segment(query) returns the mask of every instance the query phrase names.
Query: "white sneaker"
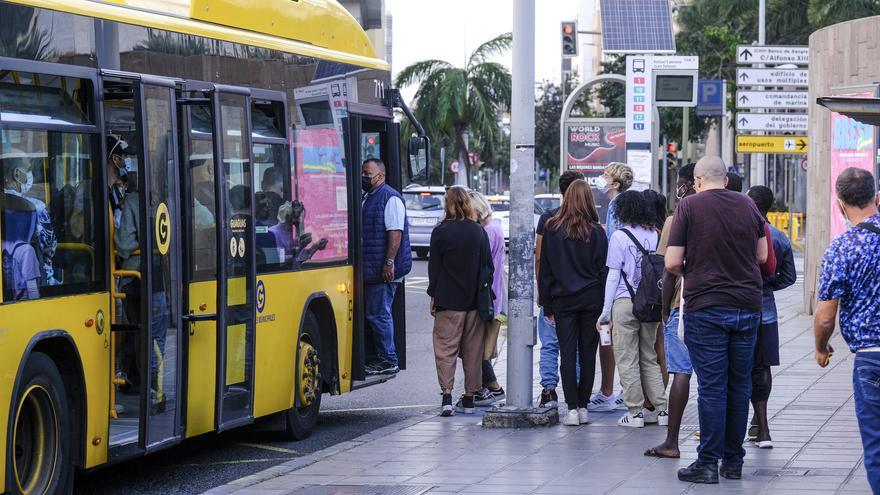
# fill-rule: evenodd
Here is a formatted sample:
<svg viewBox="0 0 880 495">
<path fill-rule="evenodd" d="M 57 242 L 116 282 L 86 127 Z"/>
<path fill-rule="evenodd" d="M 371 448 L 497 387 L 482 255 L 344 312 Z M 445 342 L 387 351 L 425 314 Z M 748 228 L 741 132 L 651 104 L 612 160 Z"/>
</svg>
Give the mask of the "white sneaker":
<svg viewBox="0 0 880 495">
<path fill-rule="evenodd" d="M 658 419 L 659 417 L 660 411 L 656 409 L 652 411 L 644 408 L 643 407 L 642 412 L 645 424 L 653 424 L 658 423 Z"/>
<path fill-rule="evenodd" d="M 626 410 L 628 409 L 624 401 L 624 395 L 623 390 L 619 390 L 612 395 L 614 399 L 615 408 L 618 410 Z"/>
<path fill-rule="evenodd" d="M 638 428 L 643 428 L 645 423 L 644 417 L 641 411 L 634 415 L 628 412 L 618 420 L 618 425 L 620 426 Z"/>
<path fill-rule="evenodd" d="M 589 411 L 596 412 L 607 412 L 615 410 L 616 408 L 615 400 L 617 399 L 616 395 L 607 396 L 599 392 L 595 392 L 592 396 L 587 408 Z"/>
<path fill-rule="evenodd" d="M 659 413 L 657 417 L 657 422 L 659 426 L 668 426 L 669 422 L 669 417 L 667 411 L 664 410 Z"/>
<path fill-rule="evenodd" d="M 578 408 L 577 412 L 578 412 L 579 423 L 581 424 L 585 424 L 589 423 L 589 414 L 587 409 L 585 408 Z"/>
<path fill-rule="evenodd" d="M 576 426 L 580 425 L 579 414 L 577 410 L 570 410 L 565 416 L 562 421 L 563 424 L 569 426 Z"/>
</svg>

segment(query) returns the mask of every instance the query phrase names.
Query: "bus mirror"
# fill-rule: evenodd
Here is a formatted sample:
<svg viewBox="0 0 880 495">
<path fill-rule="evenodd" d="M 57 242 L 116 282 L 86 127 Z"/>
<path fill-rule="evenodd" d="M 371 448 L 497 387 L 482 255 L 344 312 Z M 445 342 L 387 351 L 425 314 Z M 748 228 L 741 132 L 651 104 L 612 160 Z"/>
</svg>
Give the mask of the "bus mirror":
<svg viewBox="0 0 880 495">
<path fill-rule="evenodd" d="M 416 181 L 423 181 L 427 179 L 428 158 L 429 150 L 429 142 L 427 137 L 418 137 L 414 136 L 410 139 L 408 149 L 409 169 L 411 180 Z"/>
</svg>

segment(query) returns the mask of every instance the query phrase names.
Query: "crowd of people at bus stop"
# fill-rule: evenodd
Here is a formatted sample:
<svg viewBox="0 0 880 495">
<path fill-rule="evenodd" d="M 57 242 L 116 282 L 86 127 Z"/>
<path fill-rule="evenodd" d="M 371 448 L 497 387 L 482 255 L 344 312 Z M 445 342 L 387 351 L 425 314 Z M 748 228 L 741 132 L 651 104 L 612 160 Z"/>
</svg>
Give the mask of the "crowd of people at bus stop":
<svg viewBox="0 0 880 495">
<path fill-rule="evenodd" d="M 675 211 L 668 217 L 665 197 L 653 190 L 633 191 L 634 171 L 624 163 L 611 163 L 592 188 L 580 172 L 567 171 L 560 178 L 561 207 L 543 213 L 536 228 L 535 261 L 539 314 L 541 409 L 558 407 L 557 387 L 561 381 L 566 408 L 560 422 L 572 426 L 590 423 L 590 414 L 621 410 L 618 426 L 637 428 L 652 424 L 668 427 L 665 441 L 644 451 L 645 456 L 680 458 L 679 435 L 694 373 L 698 383 L 699 442 L 697 461 L 678 471 L 679 480 L 700 483 L 741 478 L 745 454 L 744 437 L 758 448 L 773 448 L 767 408 L 772 388 L 772 367 L 780 365 L 778 316 L 773 293 L 796 283 L 796 273 L 792 245 L 786 235 L 766 220 L 775 196 L 772 190 L 759 184 L 742 193 L 742 179 L 729 171 L 720 158 L 707 156 L 678 170 Z M 505 395 L 492 370 L 503 304 L 504 240 L 483 195 L 458 185 L 446 189 L 444 218 L 432 235 L 428 270 L 435 357 L 442 398 L 441 416 L 499 403 Z M 846 169 L 836 183 L 840 212 L 852 228 L 834 240 L 826 253 L 821 274 L 815 327 L 817 363 L 827 367 L 833 350 L 828 343 L 839 311 L 841 332 L 856 356 L 854 379 L 856 408 L 865 450 L 865 464 L 873 491 L 880 493 L 880 338 L 876 323 L 880 314 L 880 219 L 875 178 L 862 169 Z M 454 405 L 452 393 L 457 358 L 464 368 L 464 392 Z M 600 218 L 594 196 L 594 190 L 610 199 L 607 214 Z M 597 353 L 601 377 L 600 388 L 593 393 Z M 616 370 L 621 390 L 613 390 Z"/>
</svg>

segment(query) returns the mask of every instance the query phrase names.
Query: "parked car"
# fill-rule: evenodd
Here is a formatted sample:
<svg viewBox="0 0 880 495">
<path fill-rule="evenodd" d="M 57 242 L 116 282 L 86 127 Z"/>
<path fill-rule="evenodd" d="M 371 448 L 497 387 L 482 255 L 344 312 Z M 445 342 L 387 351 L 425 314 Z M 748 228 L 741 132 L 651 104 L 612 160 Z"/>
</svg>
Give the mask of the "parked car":
<svg viewBox="0 0 880 495">
<path fill-rule="evenodd" d="M 426 258 L 429 253 L 430 240 L 433 229 L 440 221 L 443 215 L 445 200 L 445 188 L 441 186 L 428 186 L 410 185 L 403 190 L 402 194 L 407 212 L 409 227 L 410 244 L 417 257 Z"/>
<path fill-rule="evenodd" d="M 535 196 L 535 201 L 538 206 L 543 210 L 542 213 L 546 211 L 552 210 L 560 207 L 562 199 L 562 194 L 539 194 Z"/>
<path fill-rule="evenodd" d="M 493 210 L 493 219 L 501 224 L 506 244 L 509 244 L 509 231 L 510 197 L 506 196 L 495 195 L 486 197 Z M 533 216 L 533 227 L 537 227 L 537 223 L 543 210 L 535 201 Z"/>
</svg>

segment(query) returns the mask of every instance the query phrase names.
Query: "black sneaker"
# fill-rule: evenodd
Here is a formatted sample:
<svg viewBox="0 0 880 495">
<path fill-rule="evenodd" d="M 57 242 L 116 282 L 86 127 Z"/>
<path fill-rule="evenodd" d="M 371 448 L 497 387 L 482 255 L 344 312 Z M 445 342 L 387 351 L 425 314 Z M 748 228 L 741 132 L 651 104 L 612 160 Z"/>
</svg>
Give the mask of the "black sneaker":
<svg viewBox="0 0 880 495">
<path fill-rule="evenodd" d="M 452 400 L 451 394 L 442 394 L 442 407 L 440 415 L 444 417 L 448 417 L 453 415 L 453 411 Z"/>
<path fill-rule="evenodd" d="M 558 398 L 555 389 L 550 389 L 546 388 L 542 390 L 541 395 L 539 406 L 541 408 L 554 408 L 558 407 Z"/>
<path fill-rule="evenodd" d="M 492 406 L 496 401 L 494 394 L 488 388 L 484 388 L 483 391 L 477 393 L 474 397 L 474 405 L 478 407 L 485 407 Z"/>
<path fill-rule="evenodd" d="M 719 474 L 723 477 L 727 479 L 734 480 L 740 480 L 742 477 L 742 465 L 729 465 L 722 463 L 719 470 Z"/>
<path fill-rule="evenodd" d="M 474 396 L 467 396 L 463 395 L 456 404 L 455 407 L 456 411 L 461 412 L 465 414 L 473 414 L 475 411 L 474 400 Z"/>
<path fill-rule="evenodd" d="M 494 397 L 494 401 L 497 402 L 504 400 L 506 396 L 504 389 L 502 387 L 498 387 L 500 388 L 494 390 L 492 389 L 488 389 Z"/>
<path fill-rule="evenodd" d="M 687 467 L 678 470 L 677 476 L 680 481 L 705 484 L 719 484 L 719 475 L 717 465 L 701 463 L 697 460 Z"/>
<path fill-rule="evenodd" d="M 373 367 L 367 369 L 366 372 L 369 375 L 393 375 L 398 373 L 399 369 L 398 365 L 391 363 L 387 361 L 381 361 Z"/>
</svg>

